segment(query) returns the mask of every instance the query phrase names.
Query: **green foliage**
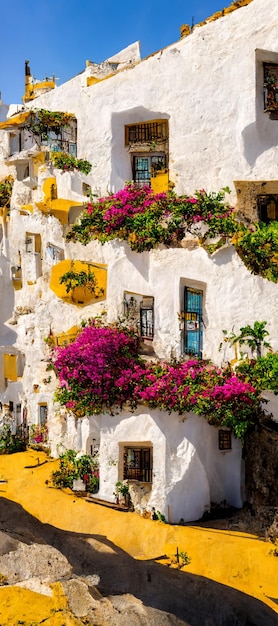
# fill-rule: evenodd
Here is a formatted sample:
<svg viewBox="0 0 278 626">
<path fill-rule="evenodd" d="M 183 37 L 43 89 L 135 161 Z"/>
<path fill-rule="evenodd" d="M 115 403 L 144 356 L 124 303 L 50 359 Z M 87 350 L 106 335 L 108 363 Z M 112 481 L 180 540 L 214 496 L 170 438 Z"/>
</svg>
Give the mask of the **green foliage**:
<svg viewBox="0 0 278 626">
<path fill-rule="evenodd" d="M 66 292 L 74 291 L 78 287 L 82 287 L 88 289 L 91 293 L 95 293 L 96 296 L 103 294 L 103 289 L 98 289 L 98 283 L 96 278 L 94 272 L 90 270 L 90 267 L 88 263 L 88 272 L 82 271 L 76 272 L 72 269 L 70 270 L 60 277 L 60 284 L 65 284 L 66 288 Z"/>
<path fill-rule="evenodd" d="M 189 557 L 187 552 L 185 551 L 179 551 L 177 546 L 177 550 L 175 554 L 170 557 L 171 559 L 171 563 L 181 568 L 191 563 L 191 557 Z"/>
<path fill-rule="evenodd" d="M 260 275 L 273 282 L 278 282 L 278 222 L 267 224 L 260 223 L 248 228 L 236 219 L 232 208 L 225 203 L 225 194 L 231 192 L 227 187 L 216 193 L 208 193 L 204 190 L 196 191 L 194 196 L 177 196 L 173 191 L 157 194 L 147 187 L 138 190 L 133 183 L 128 183 L 125 188 L 116 193 L 88 203 L 87 208 L 80 216 L 78 223 L 74 224 L 66 240 L 78 241 L 85 245 L 95 239 L 99 240 L 102 244 L 116 238 L 127 242 L 133 251 L 140 252 L 152 249 L 162 244 L 168 247 L 178 246 L 187 233 L 193 234 L 206 251 L 211 254 L 228 242 L 235 245 L 235 249 L 246 266 L 252 273 Z"/>
<path fill-rule="evenodd" d="M 5 209 L 9 209 L 10 207 L 10 199 L 11 197 L 13 184 L 14 180 L 12 176 L 6 176 L 0 183 L 0 208 Z"/>
<path fill-rule="evenodd" d="M 259 391 L 268 390 L 272 391 L 276 394 L 278 394 L 278 354 L 270 352 L 265 356 L 259 357 L 256 361 L 255 359 L 243 361 L 237 366 L 236 370 L 237 374 L 241 376 L 252 385 Z"/>
<path fill-rule="evenodd" d="M 237 343 L 241 346 L 245 344 L 251 349 L 253 355 L 256 350 L 257 358 L 261 357 L 262 347 L 269 348 L 271 347 L 269 343 L 264 338 L 270 334 L 265 328 L 267 322 L 265 321 L 260 322 L 255 320 L 254 326 L 247 325 L 240 328 L 240 334 L 237 336 L 230 335 L 231 344 L 233 345 Z"/>
<path fill-rule="evenodd" d="M 153 509 L 151 515 L 151 519 L 155 521 L 160 521 L 164 523 L 166 523 L 166 519 L 164 515 L 158 510 Z"/>
<path fill-rule="evenodd" d="M 26 450 L 26 445 L 25 441 L 21 439 L 18 435 L 12 434 L 10 425 L 5 424 L 2 429 L 0 435 L 0 454 L 11 454 L 22 451 Z"/>
<path fill-rule="evenodd" d="M 78 159 L 75 157 L 63 152 L 52 152 L 50 158 L 56 168 L 65 171 L 63 172 L 70 171 L 74 171 L 75 169 L 87 175 L 91 172 L 92 166 L 87 160 L 83 159 Z"/>
<path fill-rule="evenodd" d="M 30 121 L 26 128 L 36 136 L 46 139 L 48 137 L 48 133 L 52 131 L 58 135 L 61 129 L 68 126 L 75 118 L 73 114 L 63 112 L 44 110 L 46 109 L 39 109 L 31 111 L 31 116 Z"/>
<path fill-rule="evenodd" d="M 129 492 L 129 488 L 127 483 L 122 483 L 121 481 L 117 481 L 116 485 L 115 486 L 115 493 L 117 494 L 121 494 L 122 496 L 126 496 Z"/>
<path fill-rule="evenodd" d="M 278 221 L 273 221 L 268 224 L 260 223 L 254 225 L 252 229 L 242 228 L 238 235 L 234 238 L 235 249 L 246 266 L 253 274 L 259 275 L 273 282 L 278 282 Z"/>
<path fill-rule="evenodd" d="M 60 469 L 52 473 L 52 481 L 54 486 L 58 488 L 68 488 L 72 489 L 74 479 L 80 479 L 84 481 L 86 485 L 86 491 L 95 492 L 98 490 L 99 478 L 99 472 L 98 455 L 79 455 L 73 450 L 70 449 L 59 456 L 60 462 Z"/>
</svg>

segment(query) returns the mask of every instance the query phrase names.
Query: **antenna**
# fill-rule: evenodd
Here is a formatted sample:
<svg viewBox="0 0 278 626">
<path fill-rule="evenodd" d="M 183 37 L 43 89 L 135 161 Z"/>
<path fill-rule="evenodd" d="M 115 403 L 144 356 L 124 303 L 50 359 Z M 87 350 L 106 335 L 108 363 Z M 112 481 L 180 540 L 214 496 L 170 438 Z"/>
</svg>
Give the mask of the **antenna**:
<svg viewBox="0 0 278 626">
<path fill-rule="evenodd" d="M 192 16 L 191 31 L 193 30 L 195 23 L 194 16 Z"/>
</svg>

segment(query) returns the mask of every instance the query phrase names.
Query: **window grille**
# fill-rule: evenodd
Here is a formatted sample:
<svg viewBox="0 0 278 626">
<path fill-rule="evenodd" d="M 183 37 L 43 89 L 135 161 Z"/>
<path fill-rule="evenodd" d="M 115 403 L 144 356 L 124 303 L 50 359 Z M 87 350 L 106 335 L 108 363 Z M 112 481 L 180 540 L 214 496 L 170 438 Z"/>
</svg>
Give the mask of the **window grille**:
<svg viewBox="0 0 278 626">
<path fill-rule="evenodd" d="M 220 430 L 218 431 L 219 443 L 219 450 L 231 450 L 232 446 L 231 431 L 227 430 Z"/>
<path fill-rule="evenodd" d="M 152 483 L 152 461 L 151 448 L 129 447 L 124 447 L 124 463 L 123 480 L 135 480 L 143 482 Z"/>
<path fill-rule="evenodd" d="M 278 112 L 278 64 L 270 63 L 264 63 L 264 110 L 267 112 Z"/>
<path fill-rule="evenodd" d="M 161 120 L 159 121 L 153 121 L 141 123 L 133 125 L 129 125 L 125 127 L 125 141 L 126 145 L 133 143 L 144 143 L 160 141 L 166 141 L 168 138 L 168 120 Z"/>
<path fill-rule="evenodd" d="M 183 315 L 184 319 L 184 350 L 185 354 L 197 356 L 202 356 L 203 320 L 202 321 L 203 292 L 201 291 L 185 287 L 184 294 L 184 311 Z"/>
<path fill-rule="evenodd" d="M 166 154 L 157 154 L 155 155 L 134 155 L 133 160 L 133 179 L 137 187 L 142 187 L 146 185 L 150 185 L 152 177 L 158 172 L 166 169 Z"/>
</svg>

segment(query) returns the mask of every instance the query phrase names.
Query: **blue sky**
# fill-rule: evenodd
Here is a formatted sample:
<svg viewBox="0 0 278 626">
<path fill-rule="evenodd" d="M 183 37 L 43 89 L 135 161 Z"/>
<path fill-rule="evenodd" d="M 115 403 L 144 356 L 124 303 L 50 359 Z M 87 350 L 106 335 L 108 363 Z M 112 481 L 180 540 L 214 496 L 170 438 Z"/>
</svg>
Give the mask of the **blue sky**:
<svg viewBox="0 0 278 626">
<path fill-rule="evenodd" d="M 60 79 L 58 85 L 84 70 L 86 59 L 99 63 L 135 41 L 140 40 L 142 58 L 180 39 L 180 25 L 186 24 L 198 23 L 224 7 L 231 4 L 230 0 L 158 0 L 141 0 L 137 3 L 130 0 L 35 0 L 12 0 L 12 2 L 3 2 L 1 7 L 0 68 L 0 89 L 4 103 L 20 103 L 24 90 L 24 63 L 27 58 L 30 62 L 31 73 L 39 80 L 52 75 Z"/>
</svg>

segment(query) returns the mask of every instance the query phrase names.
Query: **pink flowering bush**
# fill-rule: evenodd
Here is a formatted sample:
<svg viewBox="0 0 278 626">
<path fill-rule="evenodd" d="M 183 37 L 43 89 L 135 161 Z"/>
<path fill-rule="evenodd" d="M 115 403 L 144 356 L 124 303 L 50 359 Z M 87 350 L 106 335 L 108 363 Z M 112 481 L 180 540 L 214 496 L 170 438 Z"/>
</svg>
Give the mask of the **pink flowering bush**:
<svg viewBox="0 0 278 626">
<path fill-rule="evenodd" d="M 260 402 L 259 391 L 242 377 L 235 375 L 229 368 L 220 369 L 209 362 L 201 359 L 191 359 L 186 361 L 167 363 L 149 363 L 141 359 L 138 354 L 138 338 L 131 332 L 116 326 L 101 326 L 94 321 L 82 330 L 75 341 L 67 346 L 56 348 L 52 356 L 52 363 L 59 380 L 59 386 L 56 393 L 56 399 L 79 417 L 122 409 L 123 404 L 128 404 L 132 410 L 139 404 L 145 404 L 153 408 L 174 412 L 184 416 L 191 411 L 206 418 L 210 424 L 217 426 L 223 425 L 230 427 L 238 438 L 242 438 L 249 427 L 255 423 L 260 412 Z"/>
<path fill-rule="evenodd" d="M 228 189 L 223 190 L 216 194 L 209 194 L 202 190 L 196 193 L 194 197 L 186 196 L 178 196 L 172 191 L 156 194 L 148 185 L 138 190 L 134 184 L 129 183 L 125 188 L 93 203 L 89 202 L 86 209 L 81 215 L 79 223 L 74 225 L 71 231 L 67 236 L 68 240 L 79 241 L 85 245 L 93 239 L 97 239 L 102 243 L 117 238 L 128 242 L 132 250 L 139 252 L 152 249 L 161 243 L 169 247 L 177 245 L 185 235 L 186 231 L 192 232 L 198 236 L 201 232 L 201 222 L 205 222 L 208 226 L 206 237 L 214 237 L 216 233 L 224 236 L 233 234 L 237 231 L 238 225 L 233 216 L 233 210 L 224 203 L 224 196 Z"/>
</svg>

